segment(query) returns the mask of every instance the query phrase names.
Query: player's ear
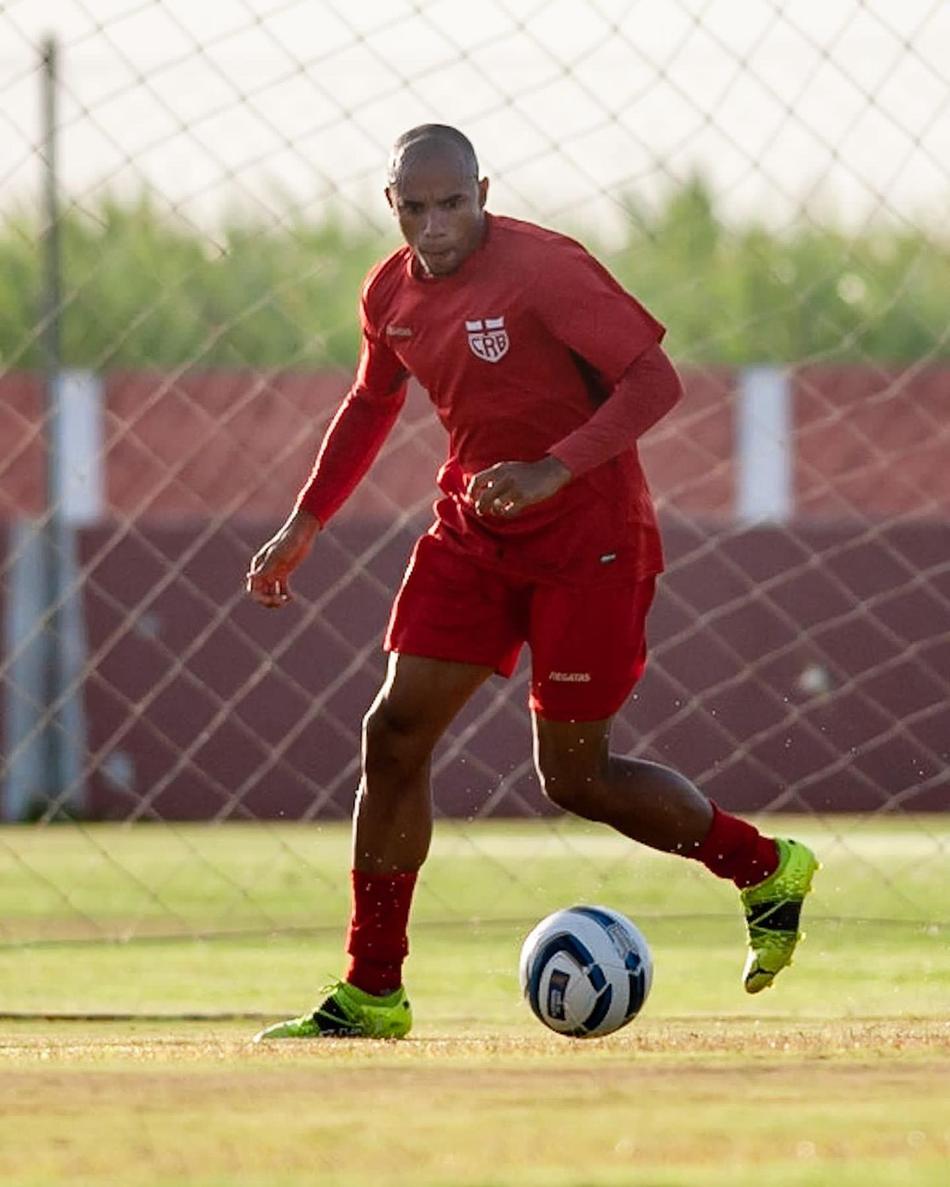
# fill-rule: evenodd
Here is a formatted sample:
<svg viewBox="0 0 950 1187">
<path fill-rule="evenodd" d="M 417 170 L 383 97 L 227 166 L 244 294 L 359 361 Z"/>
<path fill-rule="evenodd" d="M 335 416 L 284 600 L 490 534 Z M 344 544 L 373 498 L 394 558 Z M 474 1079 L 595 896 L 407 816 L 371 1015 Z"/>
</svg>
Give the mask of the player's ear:
<svg viewBox="0 0 950 1187">
<path fill-rule="evenodd" d="M 396 208 L 391 186 L 385 186 L 384 192 L 387 202 L 393 214 L 396 214 Z"/>
<path fill-rule="evenodd" d="M 487 199 L 489 188 L 489 179 L 486 177 L 478 181 L 478 191 L 479 209 L 484 208 Z"/>
</svg>

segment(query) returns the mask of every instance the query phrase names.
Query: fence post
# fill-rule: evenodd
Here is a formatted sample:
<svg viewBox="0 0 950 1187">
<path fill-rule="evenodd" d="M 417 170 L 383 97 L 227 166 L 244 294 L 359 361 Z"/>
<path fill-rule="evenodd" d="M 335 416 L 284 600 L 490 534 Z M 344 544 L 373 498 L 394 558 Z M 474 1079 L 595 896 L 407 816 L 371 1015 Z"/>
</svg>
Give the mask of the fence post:
<svg viewBox="0 0 950 1187">
<path fill-rule="evenodd" d="M 85 735 L 79 690 L 83 644 L 82 617 L 75 584 L 76 564 L 75 530 L 66 510 L 67 479 L 63 465 L 69 426 L 63 407 L 70 394 L 62 368 L 62 338 L 63 276 L 58 167 L 58 121 L 57 102 L 59 55 L 56 40 L 50 36 L 42 44 L 42 134 L 41 157 L 43 169 L 42 294 L 41 342 L 45 399 L 45 514 L 43 522 L 43 613 L 44 661 L 42 738 L 43 786 L 31 811 L 42 809 L 52 815 L 63 809 L 74 810 L 82 806 L 81 783 L 85 751 Z"/>
<path fill-rule="evenodd" d="M 743 369 L 739 374 L 736 437 L 737 441 L 736 518 L 745 523 L 767 522 L 786 523 L 793 515 L 793 481 L 791 385 L 788 369 L 775 366 L 754 366 Z"/>
</svg>

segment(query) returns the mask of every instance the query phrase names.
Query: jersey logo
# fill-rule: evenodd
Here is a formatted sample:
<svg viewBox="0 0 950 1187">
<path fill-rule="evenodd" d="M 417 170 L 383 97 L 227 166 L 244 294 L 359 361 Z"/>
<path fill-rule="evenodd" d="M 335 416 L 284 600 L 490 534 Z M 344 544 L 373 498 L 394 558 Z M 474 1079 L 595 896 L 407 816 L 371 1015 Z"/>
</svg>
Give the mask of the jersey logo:
<svg viewBox="0 0 950 1187">
<path fill-rule="evenodd" d="M 504 324 L 504 316 L 474 320 L 467 320 L 465 324 L 470 347 L 475 356 L 484 361 L 493 363 L 497 362 L 508 352 L 509 340 Z"/>
<path fill-rule="evenodd" d="M 413 334 L 412 328 L 392 324 L 386 326 L 386 335 L 390 337 L 405 338 L 411 338 Z"/>
</svg>

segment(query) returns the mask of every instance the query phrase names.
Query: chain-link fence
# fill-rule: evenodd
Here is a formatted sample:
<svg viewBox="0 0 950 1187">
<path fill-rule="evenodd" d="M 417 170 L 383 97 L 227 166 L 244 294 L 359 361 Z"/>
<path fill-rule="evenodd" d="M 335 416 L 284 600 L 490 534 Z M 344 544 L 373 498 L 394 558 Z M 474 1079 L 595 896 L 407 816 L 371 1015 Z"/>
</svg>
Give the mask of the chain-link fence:
<svg viewBox="0 0 950 1187">
<path fill-rule="evenodd" d="M 945 833 L 927 813 L 946 811 L 950 634 L 950 432 L 945 205 L 950 186 L 950 12 L 944 4 L 616 3 L 403 4 L 99 2 L 0 6 L 4 207 L 0 491 L 4 819 L 68 824 L 69 835 L 176 927 L 163 887 L 116 850 L 98 821 L 161 822 L 168 853 L 211 863 L 182 822 L 345 819 L 356 785 L 359 721 L 383 672 L 378 639 L 412 539 L 426 523 L 445 439 L 417 390 L 369 479 L 331 526 L 301 576 L 297 608 L 272 618 L 244 601 L 241 579 L 250 554 L 286 513 L 349 376 L 360 275 L 395 240 L 380 189 L 387 144 L 404 128 L 432 118 L 464 127 L 493 180 L 491 207 L 579 234 L 664 321 L 689 394 L 641 451 L 663 518 L 669 567 L 651 623 L 651 670 L 616 724 L 614 745 L 671 762 L 736 811 L 808 813 L 831 847 L 850 844 L 839 814 L 901 817 L 913 834 L 915 863 L 946 863 Z M 559 831 L 532 779 L 523 672 L 484 690 L 450 731 L 433 770 L 439 814 L 456 817 L 539 816 L 539 845 Z M 94 906 L 81 905 L 14 826 L 1 833 L 0 857 L 26 892 L 51 896 L 50 922 L 11 922 L 9 935 L 112 933 Z M 284 834 L 272 831 L 274 860 L 310 866 Z M 929 908 L 888 872 L 889 892 L 923 918 Z M 229 874 L 236 896 L 252 890 L 260 869 Z"/>
</svg>

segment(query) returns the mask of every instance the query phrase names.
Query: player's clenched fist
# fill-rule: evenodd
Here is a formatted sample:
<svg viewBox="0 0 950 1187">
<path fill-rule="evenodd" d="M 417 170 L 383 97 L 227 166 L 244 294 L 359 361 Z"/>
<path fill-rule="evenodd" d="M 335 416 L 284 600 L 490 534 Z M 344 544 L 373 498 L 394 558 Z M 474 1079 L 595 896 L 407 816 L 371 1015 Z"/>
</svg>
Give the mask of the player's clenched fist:
<svg viewBox="0 0 950 1187">
<path fill-rule="evenodd" d="M 269 608 L 279 608 L 292 599 L 287 579 L 306 556 L 313 540 L 320 528 L 320 522 L 308 512 L 299 509 L 293 513 L 279 530 L 253 557 L 246 578 L 246 590 L 257 603 Z"/>
<path fill-rule="evenodd" d="M 477 514 L 513 517 L 529 506 L 552 497 L 571 479 L 571 471 L 555 457 L 549 456 L 535 463 L 515 462 L 499 463 L 474 475 L 469 482 L 467 494 Z"/>
</svg>

